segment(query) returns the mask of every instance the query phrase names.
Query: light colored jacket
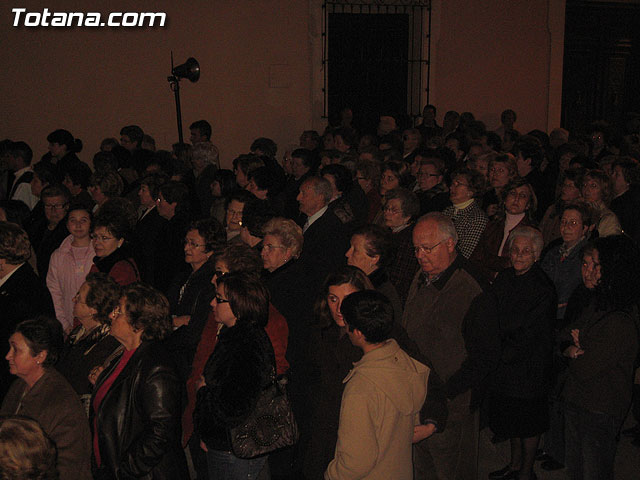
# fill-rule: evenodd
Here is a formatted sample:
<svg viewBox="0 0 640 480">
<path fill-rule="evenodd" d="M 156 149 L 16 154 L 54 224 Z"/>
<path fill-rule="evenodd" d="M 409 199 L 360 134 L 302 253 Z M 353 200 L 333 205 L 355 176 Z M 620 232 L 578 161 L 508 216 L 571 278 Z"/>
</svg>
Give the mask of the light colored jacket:
<svg viewBox="0 0 640 480">
<path fill-rule="evenodd" d="M 418 414 L 426 397 L 429 368 L 413 359 L 402 350 L 394 339 L 389 339 L 381 347 L 365 354 L 361 360 L 355 363 L 354 367 L 344 380 L 346 384 L 342 399 L 339 428 L 335 456 L 324 475 L 324 479 L 413 480 L 412 443 L 414 426 L 418 423 Z"/>
<path fill-rule="evenodd" d="M 80 258 L 75 258 L 72 249 L 73 236 L 69 235 L 62 243 L 58 249 L 54 251 L 51 257 L 46 282 L 54 303 L 56 317 L 61 323 L 66 333 L 69 333 L 73 325 L 73 298 L 83 283 L 93 264 L 95 252 L 91 242 L 85 255 Z"/>
</svg>

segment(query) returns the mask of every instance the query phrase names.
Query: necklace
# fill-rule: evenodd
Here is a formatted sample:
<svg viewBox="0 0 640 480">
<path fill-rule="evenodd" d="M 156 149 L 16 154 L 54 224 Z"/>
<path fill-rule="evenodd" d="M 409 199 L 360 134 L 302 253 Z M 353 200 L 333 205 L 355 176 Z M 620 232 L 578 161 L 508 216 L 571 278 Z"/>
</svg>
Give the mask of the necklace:
<svg viewBox="0 0 640 480">
<path fill-rule="evenodd" d="M 90 246 L 82 247 L 74 247 L 72 244 L 71 249 L 71 253 L 74 265 L 74 273 L 85 273 L 85 265 L 89 256 L 91 252 Z M 82 258 L 76 258 L 76 252 L 77 251 Z M 81 255 L 83 251 L 84 255 Z"/>
</svg>

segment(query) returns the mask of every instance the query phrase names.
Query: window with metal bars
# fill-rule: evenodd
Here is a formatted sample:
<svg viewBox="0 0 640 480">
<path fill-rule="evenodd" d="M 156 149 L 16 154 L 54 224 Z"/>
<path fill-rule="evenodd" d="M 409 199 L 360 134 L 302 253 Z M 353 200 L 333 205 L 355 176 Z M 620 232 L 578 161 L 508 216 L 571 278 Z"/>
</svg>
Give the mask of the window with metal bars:
<svg viewBox="0 0 640 480">
<path fill-rule="evenodd" d="M 351 108 L 364 124 L 377 121 L 377 115 L 383 114 L 406 115 L 414 119 L 421 115 L 422 108 L 429 102 L 431 0 L 325 0 L 323 4 L 322 48 L 324 109 L 323 116 L 330 119 L 337 116 L 342 108 Z"/>
</svg>

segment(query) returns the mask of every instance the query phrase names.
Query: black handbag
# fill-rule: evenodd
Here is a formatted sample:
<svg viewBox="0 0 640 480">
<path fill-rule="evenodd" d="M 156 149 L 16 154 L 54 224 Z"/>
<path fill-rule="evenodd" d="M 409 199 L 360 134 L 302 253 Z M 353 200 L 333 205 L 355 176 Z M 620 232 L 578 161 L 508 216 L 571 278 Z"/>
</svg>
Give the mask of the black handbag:
<svg viewBox="0 0 640 480">
<path fill-rule="evenodd" d="M 272 372 L 272 383 L 262 391 L 254 410 L 244 422 L 230 430 L 231 444 L 234 455 L 239 458 L 248 459 L 264 455 L 283 448 L 294 445 L 297 441 L 299 436 L 298 427 L 291 408 L 286 391 L 286 386 L 277 381 L 275 377 L 275 372 Z"/>
</svg>

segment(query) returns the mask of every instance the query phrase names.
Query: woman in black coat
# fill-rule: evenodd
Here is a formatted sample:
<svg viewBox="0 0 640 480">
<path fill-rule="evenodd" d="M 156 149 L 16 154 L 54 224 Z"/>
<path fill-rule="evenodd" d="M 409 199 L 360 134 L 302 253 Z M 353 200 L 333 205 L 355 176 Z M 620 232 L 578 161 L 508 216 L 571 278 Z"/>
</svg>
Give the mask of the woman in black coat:
<svg viewBox="0 0 640 480">
<path fill-rule="evenodd" d="M 543 246 L 542 233 L 530 226 L 519 226 L 512 230 L 507 242 L 512 267 L 499 273 L 493 285 L 498 319 L 500 327 L 501 355 L 497 370 L 492 374 L 489 414 L 489 426 L 495 434 L 511 440 L 511 462 L 502 469 L 489 474 L 490 479 L 534 479 L 533 466 L 540 435 L 548 429 L 549 417 L 547 402 L 548 375 L 552 357 L 552 323 L 555 316 L 556 300 L 553 285 L 537 263 Z"/>
<path fill-rule="evenodd" d="M 560 334 L 560 350 L 569 363 L 566 379 L 562 393 L 564 405 L 566 452 L 565 462 L 571 479 L 593 479 L 612 480 L 614 476 L 614 463 L 619 432 L 628 412 L 632 395 L 634 363 L 637 357 L 639 340 L 637 303 L 640 292 L 640 253 L 636 244 L 626 236 L 619 235 L 596 239 L 586 253 L 583 272 L 586 287 L 593 286 L 593 296 L 591 302 L 582 310 L 577 319 Z M 588 262 L 587 253 L 591 256 L 592 263 Z"/>
<path fill-rule="evenodd" d="M 142 283 L 134 283 L 124 289 L 119 305 L 112 314 L 111 334 L 124 346 L 124 353 L 101 372 L 96 382 L 90 413 L 90 420 L 93 431 L 93 441 L 96 479 L 144 478 L 158 480 L 188 478 L 186 463 L 180 440 L 180 432 L 183 392 L 184 387 L 166 350 L 160 341 L 165 338 L 171 330 L 168 301 L 160 292 Z M 95 378 L 99 372 L 93 372 L 90 378 Z"/>
<path fill-rule="evenodd" d="M 175 357 L 182 377 L 185 381 L 189 373 L 194 354 L 210 312 L 210 303 L 215 294 L 215 286 L 210 282 L 215 273 L 213 255 L 220 253 L 225 244 L 225 232 L 220 223 L 214 219 L 202 219 L 192 223 L 188 229 L 184 241 L 184 254 L 185 262 L 192 268 L 177 275 L 169 289 L 167 295 L 175 331 L 169 337 L 167 345 Z"/>
<path fill-rule="evenodd" d="M 228 480 L 256 478 L 264 466 L 267 456 L 248 459 L 235 457 L 230 439 L 230 430 L 244 422 L 256 407 L 261 392 L 270 385 L 275 375 L 275 359 L 272 346 L 264 328 L 268 322 L 269 302 L 268 291 L 258 278 L 242 273 L 230 273 L 217 279 L 217 293 L 212 305 L 216 321 L 222 325 L 216 347 L 206 364 L 201 386 L 198 390 L 194 415 L 194 425 L 201 439 L 201 446 L 206 452 L 210 479 L 224 478 Z"/>
</svg>

